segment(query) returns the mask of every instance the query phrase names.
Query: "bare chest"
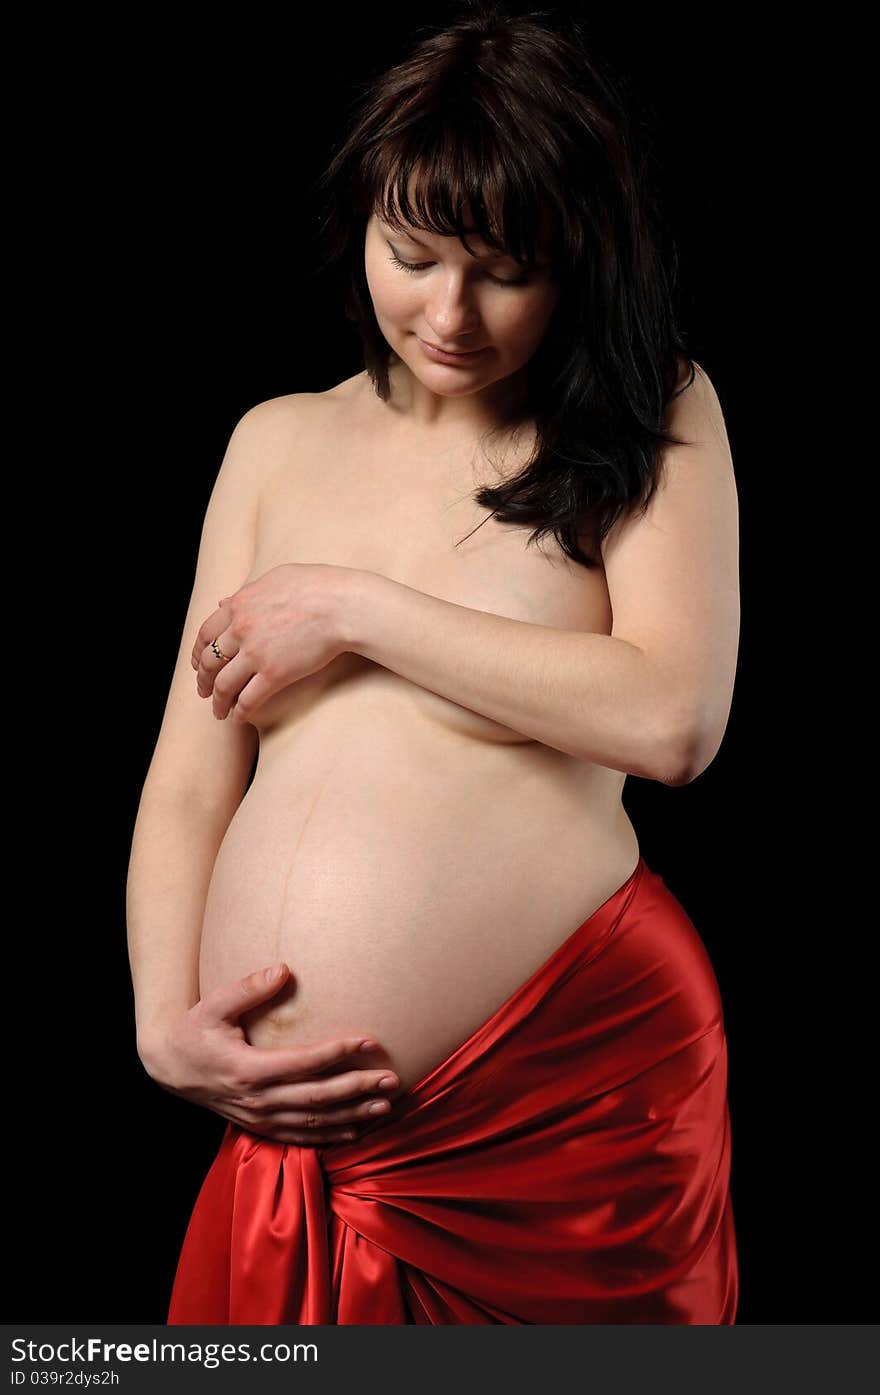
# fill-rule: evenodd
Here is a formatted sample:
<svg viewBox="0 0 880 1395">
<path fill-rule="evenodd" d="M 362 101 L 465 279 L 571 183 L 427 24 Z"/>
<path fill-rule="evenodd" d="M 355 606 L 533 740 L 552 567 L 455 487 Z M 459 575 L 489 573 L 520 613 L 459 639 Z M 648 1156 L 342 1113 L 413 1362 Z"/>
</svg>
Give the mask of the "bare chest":
<svg viewBox="0 0 880 1395">
<path fill-rule="evenodd" d="M 499 524 L 473 497 L 482 484 L 495 484 L 518 467 L 514 456 L 493 455 L 489 461 L 475 446 L 444 448 L 442 441 L 404 443 L 378 435 L 349 407 L 319 395 L 291 440 L 288 461 L 283 459 L 266 482 L 261 500 L 253 577 L 286 562 L 323 563 L 371 571 L 450 602 L 510 618 L 552 627 L 610 634 L 613 615 L 602 569 L 587 570 L 567 557 L 551 533 L 529 544 L 531 529 Z M 297 693 L 280 694 L 265 706 L 269 726 L 284 718 L 283 700 L 300 708 L 332 683 L 374 675 L 376 683 L 413 686 L 358 655 L 344 654 L 320 672 L 296 685 Z M 526 740 L 521 735 L 420 688 L 418 701 L 430 714 L 462 731 L 491 740 Z"/>
</svg>

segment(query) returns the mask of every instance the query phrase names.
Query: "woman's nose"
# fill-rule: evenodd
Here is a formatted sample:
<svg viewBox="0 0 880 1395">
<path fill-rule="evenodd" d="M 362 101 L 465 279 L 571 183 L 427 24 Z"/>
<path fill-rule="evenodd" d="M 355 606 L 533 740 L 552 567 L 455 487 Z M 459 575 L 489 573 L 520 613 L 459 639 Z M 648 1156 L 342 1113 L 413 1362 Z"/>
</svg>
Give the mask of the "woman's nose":
<svg viewBox="0 0 880 1395">
<path fill-rule="evenodd" d="M 462 278 L 448 277 L 443 286 L 437 288 L 426 309 L 426 319 L 437 339 L 447 343 L 460 336 L 475 332 L 478 326 L 478 319 L 471 292 L 465 288 Z"/>
</svg>

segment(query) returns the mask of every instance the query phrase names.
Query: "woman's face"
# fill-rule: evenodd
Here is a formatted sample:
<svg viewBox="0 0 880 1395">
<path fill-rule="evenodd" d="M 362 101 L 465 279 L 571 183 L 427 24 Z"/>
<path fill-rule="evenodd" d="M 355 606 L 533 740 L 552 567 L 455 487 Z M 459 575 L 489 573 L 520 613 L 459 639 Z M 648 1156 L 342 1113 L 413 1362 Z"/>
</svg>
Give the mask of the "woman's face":
<svg viewBox="0 0 880 1395">
<path fill-rule="evenodd" d="M 427 389 L 442 396 L 470 394 L 510 376 L 530 360 L 541 341 L 560 295 L 549 259 L 549 219 L 545 210 L 536 247 L 537 265 L 524 273 L 512 257 L 494 253 L 473 233 L 467 243 L 476 256 L 471 256 L 458 238 L 414 230 L 401 235 L 374 213 L 367 224 L 365 243 L 366 277 L 379 327 L 392 349 Z M 461 358 L 444 361 L 430 348 L 467 352 Z"/>
</svg>

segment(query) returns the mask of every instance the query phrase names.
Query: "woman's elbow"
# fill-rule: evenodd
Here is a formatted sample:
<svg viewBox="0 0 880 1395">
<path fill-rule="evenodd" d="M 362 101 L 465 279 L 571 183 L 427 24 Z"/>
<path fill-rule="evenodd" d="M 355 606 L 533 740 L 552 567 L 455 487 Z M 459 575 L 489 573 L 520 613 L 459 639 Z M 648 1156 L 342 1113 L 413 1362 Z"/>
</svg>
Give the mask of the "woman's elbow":
<svg viewBox="0 0 880 1395">
<path fill-rule="evenodd" d="M 726 727 L 726 722 L 722 725 L 705 726 L 697 723 L 690 723 L 670 737 L 664 745 L 659 762 L 660 773 L 657 778 L 663 783 L 675 787 L 690 784 L 707 769 L 719 751 Z"/>
</svg>

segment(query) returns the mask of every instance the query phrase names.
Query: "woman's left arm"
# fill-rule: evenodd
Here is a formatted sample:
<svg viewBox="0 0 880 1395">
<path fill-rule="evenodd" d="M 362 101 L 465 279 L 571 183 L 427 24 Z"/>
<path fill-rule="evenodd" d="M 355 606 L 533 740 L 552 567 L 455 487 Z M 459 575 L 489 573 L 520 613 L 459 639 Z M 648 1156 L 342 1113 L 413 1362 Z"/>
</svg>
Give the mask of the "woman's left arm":
<svg viewBox="0 0 880 1395">
<path fill-rule="evenodd" d="M 671 431 L 691 444 L 666 448 L 662 478 L 646 513 L 625 518 L 604 540 L 603 557 L 613 616 L 612 635 L 558 629 L 491 614 L 439 599 L 372 572 L 351 572 L 341 614 L 345 647 L 444 697 L 556 749 L 597 764 L 674 785 L 689 783 L 709 765 L 721 744 L 731 707 L 739 639 L 738 512 L 734 471 L 721 408 L 709 379 L 699 368 L 694 383 L 672 402 L 666 418 Z"/>
<path fill-rule="evenodd" d="M 448 602 L 372 572 L 352 574 L 349 603 L 343 610 L 347 649 L 370 659 L 418 685 L 559 751 L 601 765 L 673 784 L 684 782 L 689 734 L 679 720 L 671 684 L 641 648 L 623 639 L 601 634 L 560 629 L 504 617 Z"/>
</svg>

